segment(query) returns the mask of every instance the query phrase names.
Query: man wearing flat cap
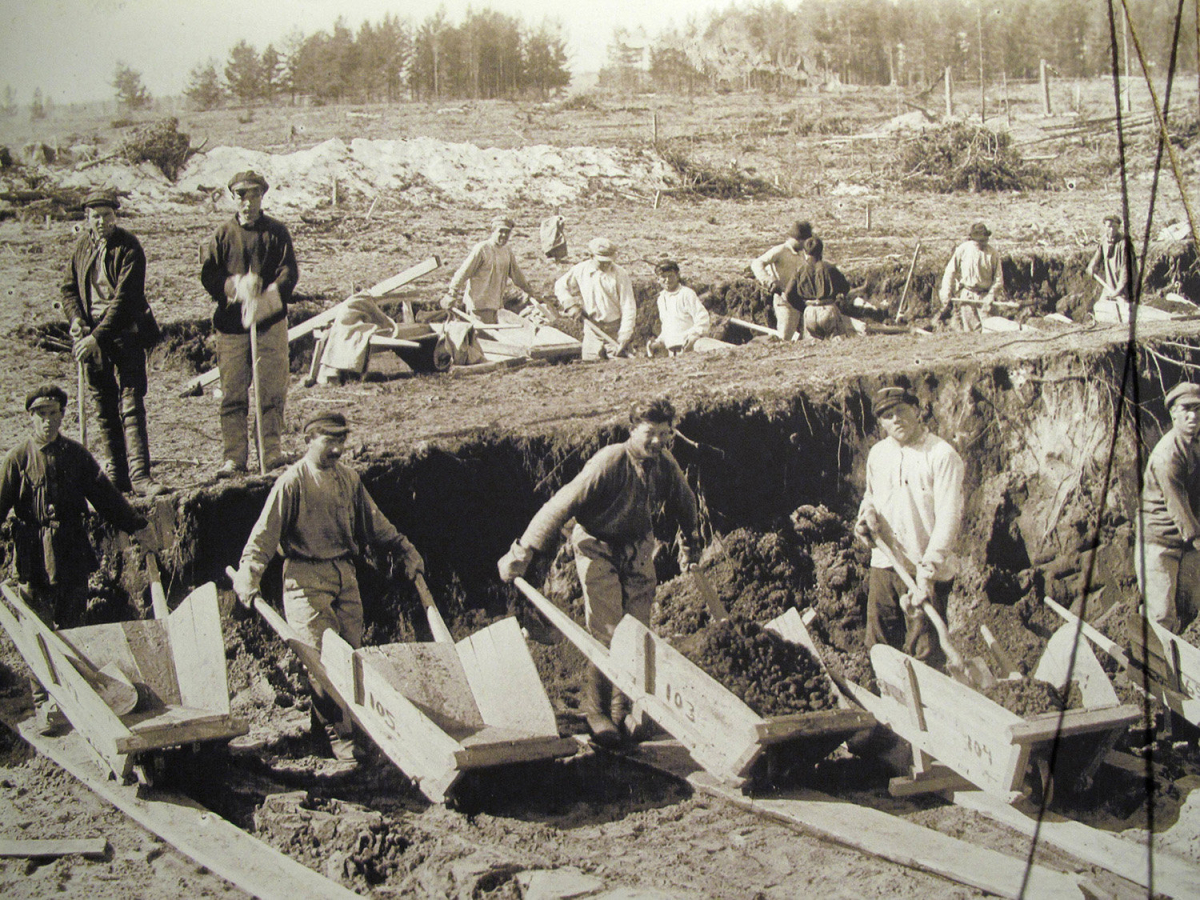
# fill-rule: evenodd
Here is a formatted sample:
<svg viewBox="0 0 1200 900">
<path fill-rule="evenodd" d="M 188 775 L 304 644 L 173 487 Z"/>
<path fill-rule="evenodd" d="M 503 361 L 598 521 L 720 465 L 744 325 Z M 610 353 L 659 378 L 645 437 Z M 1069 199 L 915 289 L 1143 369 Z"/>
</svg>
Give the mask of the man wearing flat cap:
<svg viewBox="0 0 1200 900">
<path fill-rule="evenodd" d="M 808 259 L 803 250 L 804 242 L 813 236 L 812 225 L 807 221 L 797 221 L 791 227 L 784 242 L 773 247 L 751 262 L 751 270 L 758 283 L 773 293 L 773 307 L 778 335 L 782 340 L 791 341 L 796 333 L 801 321 L 804 306 L 794 306 L 787 298 L 786 290 L 801 268 L 807 265 Z"/>
<path fill-rule="evenodd" d="M 1146 467 L 1138 521 L 1135 569 L 1148 617 L 1172 632 L 1182 631 L 1197 613 L 1200 590 L 1200 450 L 1196 442 L 1200 429 L 1200 385 L 1184 382 L 1173 387 L 1167 394 L 1165 400 L 1172 424 L 1150 453 Z"/>
<path fill-rule="evenodd" d="M 636 299 L 630 278 L 626 271 L 615 263 L 618 247 L 607 238 L 595 238 L 589 244 L 589 258 L 573 266 L 556 281 L 554 288 L 556 297 L 565 314 L 584 321 L 581 356 L 585 360 L 601 359 L 611 356 L 628 356 L 636 321 Z"/>
<path fill-rule="evenodd" d="M 64 312 L 68 318 L 74 356 L 84 371 L 95 408 L 106 455 L 105 471 L 118 490 L 153 497 L 166 490 L 152 476 L 144 398 L 147 390 L 146 352 L 158 338 L 158 329 L 145 295 L 146 258 L 138 238 L 116 224 L 116 214 L 120 204 L 115 191 L 92 191 L 83 202 L 87 226 L 76 243 L 61 291 Z"/>
<path fill-rule="evenodd" d="M 983 222 L 976 222 L 971 228 L 967 240 L 955 249 L 944 272 L 939 294 L 943 305 L 938 318 L 944 320 L 953 315 L 953 327 L 965 331 L 981 331 L 979 308 L 991 309 L 991 304 L 1004 300 L 1005 292 L 1001 259 L 997 251 L 989 245 L 990 231 Z"/>
<path fill-rule="evenodd" d="M 329 628 L 355 648 L 361 646 L 364 628 L 362 607 L 354 561 L 371 546 L 397 554 L 410 581 L 425 570 L 419 551 L 389 521 L 371 497 L 356 471 L 340 461 L 350 429 L 343 414 L 330 412 L 312 418 L 305 424 L 306 454 L 278 477 L 246 542 L 233 582 L 239 596 L 248 605 L 257 594 L 264 570 L 278 551 L 283 557 L 283 611 L 290 626 L 310 645 L 320 650 L 324 632 Z M 324 729 L 335 757 L 349 762 L 355 756 L 350 715 L 314 686 L 313 714 Z"/>
<path fill-rule="evenodd" d="M 529 295 L 534 294 L 515 259 L 509 241 L 514 225 L 513 219 L 500 215 L 492 220 L 492 233 L 488 239 L 475 244 L 452 278 L 446 295 L 441 304 L 445 310 L 457 305 L 460 292 L 467 311 L 489 325 L 497 322 L 497 312 L 503 305 L 505 291 L 510 280 L 519 289 Z"/>
<path fill-rule="evenodd" d="M 1138 279 L 1136 256 L 1132 241 L 1123 231 L 1122 218 L 1116 215 L 1108 215 L 1102 220 L 1104 234 L 1087 267 L 1087 275 L 1100 283 L 1101 289 L 1097 301 L 1108 301 L 1117 300 L 1128 304 L 1132 287 Z"/>
<path fill-rule="evenodd" d="M 952 553 L 961 529 L 964 505 L 964 463 L 954 447 L 928 430 L 921 419 L 917 397 L 904 386 L 883 387 L 874 398 L 874 413 L 885 435 L 869 452 L 866 469 L 866 489 L 855 526 L 856 533 L 872 545 L 865 644 L 886 643 L 936 667 L 945 660 L 931 622 L 918 609 L 927 600 L 944 618 L 953 575 Z M 915 578 L 917 596 L 912 596 L 879 543 L 889 548 L 890 555 Z"/>
<path fill-rule="evenodd" d="M 89 535 L 88 522 L 89 502 L 103 520 L 128 534 L 145 530 L 147 523 L 112 484 L 90 453 L 79 443 L 59 433 L 68 397 L 59 386 L 47 384 L 30 391 L 24 402 L 30 421 L 30 436 L 11 449 L 0 463 L 0 523 L 12 513 L 13 560 L 16 578 L 33 611 L 51 628 L 67 628 L 81 625 L 87 605 L 89 575 L 99 566 Z M 36 679 L 32 683 L 38 727 L 45 733 L 56 727 L 56 709 Z"/>
<path fill-rule="evenodd" d="M 218 227 L 201 253 L 201 282 L 217 305 L 213 317 L 222 395 L 220 414 L 224 458 L 217 475 L 227 477 L 246 472 L 248 457 L 248 399 L 253 373 L 257 370 L 262 407 L 260 411 L 263 437 L 261 466 L 269 471 L 287 462 L 281 443 L 289 369 L 287 329 L 287 307 L 299 276 L 291 235 L 283 224 L 262 212 L 262 199 L 268 187 L 265 177 L 253 171 L 237 173 L 229 182 L 229 190 L 237 205 L 236 215 Z M 256 328 L 258 360 L 252 360 L 250 328 Z"/>
</svg>

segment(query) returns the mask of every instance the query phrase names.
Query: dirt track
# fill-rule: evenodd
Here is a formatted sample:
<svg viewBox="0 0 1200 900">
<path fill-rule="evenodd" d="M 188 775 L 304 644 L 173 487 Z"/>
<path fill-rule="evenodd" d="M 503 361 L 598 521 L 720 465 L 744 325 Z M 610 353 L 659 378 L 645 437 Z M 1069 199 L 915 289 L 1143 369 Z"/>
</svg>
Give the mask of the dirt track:
<svg viewBox="0 0 1200 900">
<path fill-rule="evenodd" d="M 311 411 L 337 405 L 353 422 L 355 459 L 385 509 L 431 560 L 431 579 L 459 628 L 502 612 L 510 599 L 493 584 L 492 563 L 541 497 L 575 470 L 591 448 L 619 436 L 626 401 L 667 392 L 681 410 L 683 433 L 726 452 L 726 462 L 691 458 L 704 483 L 716 530 L 772 528 L 802 502 L 824 502 L 844 515 L 857 500 L 863 453 L 875 436 L 863 400 L 884 376 L 907 375 L 958 446 L 975 448 L 972 564 L 960 596 L 1014 600 L 1034 570 L 1041 586 L 1072 590 L 1098 494 L 1092 431 L 1106 432 L 1108 405 L 1124 357 L 1121 329 L 1064 329 L 1029 335 L 873 337 L 813 347 L 754 344 L 720 356 L 529 368 L 485 376 L 432 376 L 307 389 L 298 384 L 304 349 L 295 363 L 285 441 L 299 451 L 298 427 Z M 244 621 L 230 637 L 235 700 L 260 730 L 261 747 L 220 762 L 189 786 L 215 808 L 318 869 L 336 857 L 335 877 L 375 896 L 518 896 L 513 871 L 575 865 L 628 896 L 791 897 L 817 890 L 845 897 L 969 897 L 974 892 L 788 831 L 696 795 L 671 781 L 611 760 L 591 757 L 472 786 L 464 812 L 429 808 L 385 760 L 355 778 L 328 777 L 305 736 L 306 716 L 279 706 L 280 698 L 302 696 L 287 660 Z M 741 165 L 791 167 L 793 198 L 755 202 L 666 200 L 657 209 L 619 197 L 564 208 L 573 254 L 595 233 L 619 238 L 626 261 L 674 254 L 697 285 L 735 280 L 793 217 L 811 218 L 850 277 L 902 277 L 917 238 L 925 242 L 916 282 L 926 296 L 951 248 L 976 218 L 990 223 L 1000 252 L 1079 265 L 1081 241 L 1120 200 L 1111 177 L 1070 192 L 993 197 L 907 195 L 877 183 L 871 231 L 865 231 L 865 200 L 829 194 L 829 186 L 867 172 L 863 154 L 782 138 L 741 138 L 737 121 L 700 148 L 716 156 L 753 142 Z M 225 214 L 200 208 L 126 219 L 150 256 L 150 296 L 169 341 L 153 358 L 148 415 L 157 475 L 178 490 L 196 539 L 174 559 L 172 589 L 216 577 L 239 547 L 268 485 L 257 478 L 228 490 L 207 485 L 220 454 L 212 396 L 178 400 L 177 388 L 207 360 L 202 338 L 209 306 L 196 280 L 196 247 Z M 370 223 L 354 204 L 292 224 L 302 270 L 297 315 L 316 310 L 436 252 L 447 265 L 411 292 L 418 301 L 438 298 L 459 258 L 485 232 L 489 211 L 457 208 L 381 209 Z M 6 263 L 0 273 L 0 349 L 0 445 L 9 446 L 25 429 L 21 399 L 30 377 L 75 384 L 68 358 L 35 347 L 36 334 L 58 318 L 52 307 L 71 237 L 69 223 L 0 223 Z M 0 877 L 6 896 L 50 896 L 62 882 L 94 898 L 229 894 L 168 852 L 143 864 L 60 862 L 24 877 L 22 863 L 4 862 Z M 1025 839 L 939 801 L 901 803 L 887 799 L 885 774 L 845 761 L 819 773 L 818 786 L 1019 857 L 1027 851 Z M 78 826 L 89 797 L 66 803 L 57 788 L 63 777 L 10 746 L 0 821 L 26 822 L 22 836 L 58 836 Z M 334 809 L 372 833 L 364 854 L 358 831 L 339 836 L 336 855 L 316 850 L 313 825 L 295 832 L 292 808 L 263 809 L 265 796 L 304 790 L 317 813 Z M 1111 509 L 1100 509 L 1106 534 L 1124 547 L 1106 572 L 1112 601 L 1129 594 L 1128 533 L 1118 504 L 1129 499 L 1127 467 Z M 578 730 L 570 654 L 534 648 L 564 726 Z M 530 207 L 514 243 L 532 283 L 547 286 L 559 270 L 534 252 L 534 225 L 551 210 Z M 561 130 L 525 128 L 527 141 L 596 139 L 603 123 L 581 112 Z M 139 833 L 108 812 L 89 827 L 110 833 L 117 861 L 140 852 Z M 1196 755 L 1179 744 L 1181 786 L 1164 810 L 1171 825 L 1194 787 Z M 445 117 L 428 112 L 405 127 L 462 140 Z M 1087 476 L 1062 510 L 1054 508 L 1055 492 L 1073 465 Z M 20 707 L 19 668 L 7 651 L 3 669 L 11 715 Z M 1194 345 L 1200 325 L 1191 322 L 1141 333 Z M 1140 812 L 1099 810 L 1110 826 L 1137 826 Z M 1161 393 L 1149 362 L 1140 374 L 1149 410 Z M 1180 823 L 1181 848 L 1197 859 L 1191 810 Z M 822 190 L 794 176 L 819 158 Z M 642 113 L 613 110 L 606 124 L 629 127 Z M 484 119 L 502 123 L 509 109 L 484 104 Z M 1133 184 L 1135 208 L 1145 208 L 1145 180 Z M 272 114 L 264 112 L 258 146 L 267 143 Z M 1057 452 L 1066 468 L 1036 473 Z M 649 267 L 631 262 L 635 280 L 649 282 Z M 411 597 L 393 598 L 411 619 Z M 1053 853 L 1043 862 L 1071 867 Z M 394 611 L 378 605 L 380 624 Z"/>
</svg>

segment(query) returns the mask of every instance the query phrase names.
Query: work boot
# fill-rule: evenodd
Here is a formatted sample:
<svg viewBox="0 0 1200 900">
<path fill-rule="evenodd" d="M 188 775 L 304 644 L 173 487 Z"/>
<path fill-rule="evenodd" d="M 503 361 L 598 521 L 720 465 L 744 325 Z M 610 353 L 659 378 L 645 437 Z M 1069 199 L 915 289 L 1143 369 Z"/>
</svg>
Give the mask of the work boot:
<svg viewBox="0 0 1200 900">
<path fill-rule="evenodd" d="M 620 742 L 620 734 L 609 715 L 611 698 L 611 686 L 597 666 L 589 664 L 585 673 L 584 694 L 582 708 L 588 727 L 596 744 L 605 748 L 615 748 Z"/>
<path fill-rule="evenodd" d="M 144 403 L 140 397 L 134 397 L 122 401 L 122 418 L 124 429 L 124 441 L 128 456 L 129 481 L 133 492 L 143 497 L 152 498 L 167 492 L 167 488 L 153 478 L 150 472 L 150 461 Z"/>
<path fill-rule="evenodd" d="M 630 738 L 634 724 L 630 715 L 631 709 L 629 698 L 613 686 L 610 707 L 610 717 L 621 738 Z"/>
<path fill-rule="evenodd" d="M 245 465 L 241 465 L 233 460 L 227 459 L 222 464 L 217 470 L 216 475 L 218 479 L 223 479 L 235 477 L 246 474 L 247 470 Z"/>
<path fill-rule="evenodd" d="M 69 723 L 66 717 L 61 711 L 56 701 L 52 699 L 40 682 L 31 677 L 30 685 L 35 714 L 35 728 L 41 736 L 53 736 L 64 730 Z"/>
<path fill-rule="evenodd" d="M 340 762 L 357 763 L 361 761 L 362 754 L 353 737 L 353 730 L 342 725 L 328 723 L 323 726 L 328 738 L 332 757 Z"/>
<path fill-rule="evenodd" d="M 125 433 L 119 414 L 113 417 L 102 413 L 98 418 L 103 446 L 107 458 L 103 465 L 104 472 L 115 487 L 122 493 L 128 493 L 132 490 L 126 452 Z"/>
</svg>

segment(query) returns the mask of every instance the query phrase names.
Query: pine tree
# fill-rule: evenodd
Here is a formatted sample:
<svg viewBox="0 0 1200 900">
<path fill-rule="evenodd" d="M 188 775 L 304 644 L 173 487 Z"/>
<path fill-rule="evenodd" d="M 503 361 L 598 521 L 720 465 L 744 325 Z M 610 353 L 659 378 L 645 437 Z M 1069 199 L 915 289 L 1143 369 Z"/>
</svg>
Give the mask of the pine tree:
<svg viewBox="0 0 1200 900">
<path fill-rule="evenodd" d="M 150 107 L 152 100 L 150 94 L 143 84 L 140 72 L 134 70 L 118 60 L 111 85 L 116 92 L 118 102 L 127 110 L 135 110 Z"/>
</svg>

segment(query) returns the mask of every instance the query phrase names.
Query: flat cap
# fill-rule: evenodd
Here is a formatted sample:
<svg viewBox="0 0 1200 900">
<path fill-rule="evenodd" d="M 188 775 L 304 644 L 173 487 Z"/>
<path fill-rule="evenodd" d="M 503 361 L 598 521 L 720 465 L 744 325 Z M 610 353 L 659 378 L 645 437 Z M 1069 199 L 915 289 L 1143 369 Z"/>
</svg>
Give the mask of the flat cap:
<svg viewBox="0 0 1200 900">
<path fill-rule="evenodd" d="M 1190 405 L 1200 405 L 1200 385 L 1189 382 L 1181 382 L 1173 387 L 1165 396 L 1165 404 L 1168 411 L 1177 403 L 1184 402 Z"/>
<path fill-rule="evenodd" d="M 336 412 L 326 412 L 317 415 L 307 421 L 304 426 L 304 432 L 307 438 L 314 435 L 325 435 L 333 437 L 345 437 L 350 430 L 344 415 Z"/>
<path fill-rule="evenodd" d="M 588 244 L 589 252 L 593 258 L 602 259 L 610 261 L 615 260 L 617 253 L 617 247 L 612 241 L 606 238 L 595 238 Z"/>
<path fill-rule="evenodd" d="M 661 273 L 671 271 L 678 273 L 680 269 L 678 262 L 672 259 L 664 258 L 655 265 L 655 271 Z"/>
<path fill-rule="evenodd" d="M 235 192 L 240 189 L 245 189 L 253 187 L 259 187 L 265 193 L 268 189 L 268 184 L 265 178 L 258 173 L 252 170 L 236 173 L 230 180 L 228 184 L 228 188 L 231 193 Z"/>
<path fill-rule="evenodd" d="M 66 392 L 59 386 L 47 383 L 32 390 L 27 394 L 25 401 L 25 407 L 27 411 L 50 402 L 57 402 L 60 407 L 65 409 L 68 399 Z"/>
<path fill-rule="evenodd" d="M 915 407 L 919 405 L 918 399 L 908 388 L 901 386 L 890 386 L 879 389 L 874 396 L 873 405 L 875 415 L 880 416 L 889 410 L 901 404 L 907 404 Z"/>
<path fill-rule="evenodd" d="M 115 210 L 120 208 L 120 204 L 119 199 L 115 191 L 108 189 L 96 189 L 88 193 L 83 202 L 82 207 L 85 209 L 101 207 L 108 207 Z"/>
<path fill-rule="evenodd" d="M 505 216 L 498 216 L 492 219 L 491 226 L 493 230 L 505 228 L 511 231 L 515 226 L 515 223 L 513 219 Z"/>
<path fill-rule="evenodd" d="M 1116 224 L 1119 226 L 1123 225 L 1123 221 L 1121 216 L 1116 214 L 1109 214 L 1102 219 L 1103 223 L 1107 223 L 1111 222 Z"/>
<path fill-rule="evenodd" d="M 972 240 L 980 240 L 988 238 L 991 232 L 983 222 L 975 222 L 971 228 L 968 237 Z"/>
</svg>

